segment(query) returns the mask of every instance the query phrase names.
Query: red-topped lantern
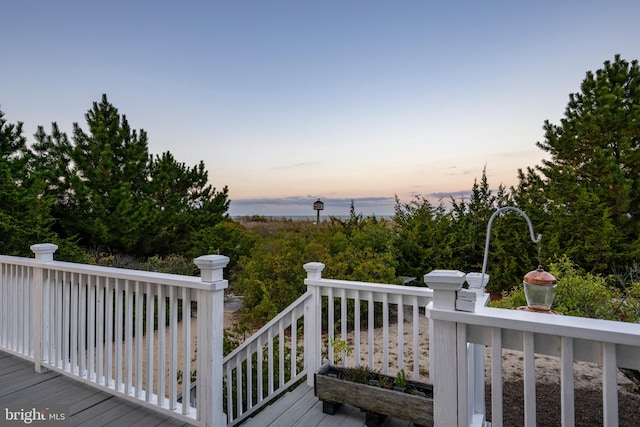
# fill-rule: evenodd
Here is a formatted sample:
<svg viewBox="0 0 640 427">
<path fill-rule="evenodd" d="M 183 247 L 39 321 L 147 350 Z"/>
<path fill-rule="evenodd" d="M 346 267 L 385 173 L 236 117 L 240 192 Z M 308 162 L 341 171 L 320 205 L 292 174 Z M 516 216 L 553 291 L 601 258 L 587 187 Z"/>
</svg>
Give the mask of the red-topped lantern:
<svg viewBox="0 0 640 427">
<path fill-rule="evenodd" d="M 557 285 L 557 281 L 555 277 L 538 266 L 538 268 L 527 273 L 524 277 L 523 282 L 526 300 L 529 308 L 536 311 L 550 311 L 555 297 Z"/>
</svg>

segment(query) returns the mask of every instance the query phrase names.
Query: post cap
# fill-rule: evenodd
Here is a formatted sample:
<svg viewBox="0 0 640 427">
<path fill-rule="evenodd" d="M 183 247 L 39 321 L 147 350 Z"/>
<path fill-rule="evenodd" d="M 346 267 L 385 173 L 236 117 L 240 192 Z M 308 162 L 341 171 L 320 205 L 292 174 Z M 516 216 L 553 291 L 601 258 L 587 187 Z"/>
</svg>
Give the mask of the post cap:
<svg viewBox="0 0 640 427">
<path fill-rule="evenodd" d="M 31 251 L 35 254 L 36 260 L 44 262 L 49 262 L 53 261 L 53 255 L 56 251 L 58 249 L 58 245 L 50 243 L 42 243 L 36 244 L 30 246 Z"/>
<path fill-rule="evenodd" d="M 458 290 L 466 280 L 466 274 L 458 270 L 434 270 L 424 275 L 424 281 L 427 286 L 433 289 L 452 290 Z"/>
<path fill-rule="evenodd" d="M 231 258 L 221 255 L 205 255 L 194 259 L 194 262 L 201 271 L 201 278 L 203 282 L 211 282 L 218 281 L 223 279 L 223 270 L 228 264 Z"/>
<path fill-rule="evenodd" d="M 466 274 L 466 281 L 469 285 L 470 288 L 482 288 L 486 286 L 489 280 L 490 276 L 485 273 L 483 278 L 483 273 L 479 272 L 470 272 Z"/>
</svg>

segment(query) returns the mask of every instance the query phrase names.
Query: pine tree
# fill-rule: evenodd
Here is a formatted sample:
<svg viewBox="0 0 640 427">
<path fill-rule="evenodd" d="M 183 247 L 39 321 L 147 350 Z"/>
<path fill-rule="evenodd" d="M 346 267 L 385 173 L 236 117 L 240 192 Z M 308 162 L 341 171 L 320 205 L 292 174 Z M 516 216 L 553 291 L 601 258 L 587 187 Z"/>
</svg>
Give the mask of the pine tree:
<svg viewBox="0 0 640 427">
<path fill-rule="evenodd" d="M 584 267 L 599 270 L 617 263 L 624 263 L 630 253 L 637 252 L 640 233 L 640 71 L 637 60 L 629 63 L 616 55 L 613 62 L 606 61 L 602 69 L 587 72 L 579 93 L 570 94 L 564 117 L 557 126 L 545 120 L 545 140 L 536 144 L 550 156 L 538 169 L 544 184 L 544 197 L 541 201 L 555 222 L 549 227 L 555 241 L 552 245 L 560 252 L 574 251 L 579 258 L 574 260 Z"/>
<path fill-rule="evenodd" d="M 452 230 L 455 236 L 454 258 L 460 262 L 461 267 L 456 267 L 467 271 L 481 271 L 486 235 L 486 230 L 489 219 L 497 207 L 498 200 L 489 187 L 485 168 L 479 183 L 475 178 L 469 200 L 452 201 Z M 500 189 L 500 195 L 504 190 Z"/>
<path fill-rule="evenodd" d="M 67 236 L 78 235 L 84 245 L 117 252 L 132 253 L 153 221 L 155 214 L 146 194 L 147 179 L 149 174 L 149 158 L 146 133 L 142 130 L 138 133 L 130 128 L 125 116 L 120 116 L 117 109 L 108 102 L 105 94 L 100 103 L 95 103 L 85 116 L 89 132 L 85 132 L 76 122 L 73 126 L 73 143 L 68 154 L 71 161 L 71 167 L 63 181 L 68 182 L 69 190 L 68 197 L 61 201 L 65 211 L 61 213 L 61 226 Z"/>
<path fill-rule="evenodd" d="M 224 219 L 229 206 L 227 186 L 220 193 L 208 183 L 208 174 L 202 162 L 193 167 L 189 167 L 182 163 L 177 162 L 169 151 L 155 158 L 151 165 L 149 186 L 150 190 L 150 196 L 158 213 L 158 217 L 153 225 L 153 233 L 149 242 L 157 253 L 167 253 L 173 251 L 188 252 L 194 243 L 193 236 L 201 236 L 201 229 L 214 227 Z"/>
<path fill-rule="evenodd" d="M 51 214 L 51 199 L 44 195 L 44 181 L 40 180 L 34 172 L 34 166 L 32 154 L 26 144 L 26 139 L 22 134 L 22 123 L 12 124 L 8 123 L 4 117 L 4 113 L 0 110 L 0 253 L 13 255 L 28 256 L 32 255 L 29 248 L 33 243 L 52 242 L 61 243 L 56 235 L 51 229 L 54 220 Z M 64 256 L 74 251 L 73 244 L 66 242 L 66 246 L 62 246 L 62 259 L 71 259 Z"/>
<path fill-rule="evenodd" d="M 46 183 L 43 193 L 54 198 L 54 212 L 57 228 L 63 236 L 77 237 L 82 246 L 109 253 L 121 253 L 134 256 L 164 255 L 175 252 L 186 253 L 191 247 L 191 233 L 202 228 L 216 226 L 225 216 L 229 206 L 227 187 L 218 193 L 208 182 L 208 174 L 202 162 L 192 168 L 180 163 L 168 152 L 154 159 L 149 153 L 146 131 L 133 131 L 126 118 L 103 95 L 101 102 L 95 102 L 85 116 L 88 131 L 74 123 L 72 141 L 53 122 L 51 134 L 46 134 L 41 126 L 35 134 L 36 142 L 33 146 L 34 164 L 38 165 L 38 175 Z"/>
<path fill-rule="evenodd" d="M 451 231 L 451 216 L 447 214 L 445 206 L 441 203 L 435 208 L 429 200 L 423 197 L 416 196 L 410 203 L 401 203 L 397 197 L 393 222 L 394 240 L 394 247 L 398 264 L 397 273 L 406 276 L 417 277 L 418 282 L 422 282 L 422 278 L 424 274 L 434 269 L 460 268 L 458 265 L 454 265 L 452 255 L 456 244 L 453 240 L 454 235 Z"/>
</svg>

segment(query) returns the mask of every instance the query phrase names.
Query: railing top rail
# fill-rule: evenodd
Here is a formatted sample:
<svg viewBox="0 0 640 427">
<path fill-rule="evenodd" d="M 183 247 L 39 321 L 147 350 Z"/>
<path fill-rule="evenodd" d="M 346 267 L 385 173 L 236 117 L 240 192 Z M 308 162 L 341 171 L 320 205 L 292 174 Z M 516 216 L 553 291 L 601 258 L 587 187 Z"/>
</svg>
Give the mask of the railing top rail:
<svg viewBox="0 0 640 427">
<path fill-rule="evenodd" d="M 431 298 L 433 294 L 433 290 L 425 287 L 407 286 L 391 284 L 369 283 L 370 282 L 351 281 L 321 278 L 323 279 L 305 279 L 305 285 L 309 286 L 309 285 L 326 287 L 330 287 L 338 289 L 344 289 L 377 292 L 395 294 L 399 294 L 411 296 L 427 297 Z"/>
<path fill-rule="evenodd" d="M 0 256 L 0 264 L 9 264 L 43 268 L 44 269 L 73 273 L 92 275 L 116 279 L 125 279 L 158 284 L 199 289 L 210 289 L 210 284 L 203 282 L 200 277 L 171 274 L 137 270 L 82 264 L 58 261 L 48 262 L 41 262 L 31 258 L 26 258 L 10 256 Z"/>
<path fill-rule="evenodd" d="M 433 303 L 427 307 L 427 317 L 434 320 L 441 320 L 511 330 L 524 331 L 559 336 L 634 346 L 640 347 L 640 324 L 569 316 L 540 313 L 476 306 L 476 311 L 472 313 L 467 312 L 432 309 Z"/>
<path fill-rule="evenodd" d="M 31 258 L 12 256 L 4 255 L 0 255 L 0 264 L 8 264 L 28 266 L 32 266 L 39 263 L 33 258 Z"/>
</svg>

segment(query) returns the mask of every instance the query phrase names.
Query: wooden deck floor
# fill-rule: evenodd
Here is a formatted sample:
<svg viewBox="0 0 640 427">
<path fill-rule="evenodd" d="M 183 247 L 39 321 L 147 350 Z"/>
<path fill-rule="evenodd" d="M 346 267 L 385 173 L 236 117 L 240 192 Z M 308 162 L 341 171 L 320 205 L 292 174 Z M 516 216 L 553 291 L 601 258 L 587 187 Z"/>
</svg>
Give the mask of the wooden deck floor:
<svg viewBox="0 0 640 427">
<path fill-rule="evenodd" d="M 54 405 L 64 407 L 68 419 L 67 426 L 142 426 L 176 427 L 189 425 L 94 388 L 53 371 L 41 374 L 35 373 L 33 363 L 7 353 L 0 351 L 0 426 L 3 425 L 5 408 L 16 405 L 28 408 L 38 405 Z M 289 426 L 320 427 L 365 427 L 365 414 L 354 408 L 344 404 L 334 416 L 322 413 L 322 404 L 314 395 L 312 388 L 303 383 L 294 390 L 287 393 L 254 416 L 242 423 L 242 427 L 285 427 Z M 386 427 L 409 427 L 410 423 L 388 418 L 382 425 Z"/>
<path fill-rule="evenodd" d="M 344 404 L 335 415 L 330 415 L 322 413 L 322 402 L 315 397 L 312 388 L 303 383 L 294 390 L 288 393 L 260 412 L 256 416 L 245 421 L 241 426 L 246 427 L 295 427 L 299 426 L 308 427 L 365 427 L 366 415 L 358 409 Z M 413 426 L 409 422 L 388 418 L 380 425 L 386 427 L 404 427 Z"/>
<path fill-rule="evenodd" d="M 16 405 L 24 406 L 26 410 L 36 405 L 58 405 L 64 408 L 68 419 L 66 426 L 152 426 L 173 427 L 189 425 L 99 390 L 55 372 L 39 374 L 35 372 L 33 363 L 0 351 L 0 426 L 5 420 L 5 407 Z"/>
</svg>

